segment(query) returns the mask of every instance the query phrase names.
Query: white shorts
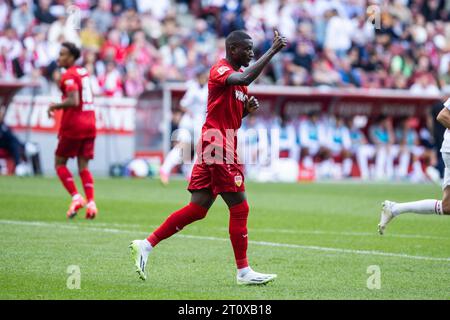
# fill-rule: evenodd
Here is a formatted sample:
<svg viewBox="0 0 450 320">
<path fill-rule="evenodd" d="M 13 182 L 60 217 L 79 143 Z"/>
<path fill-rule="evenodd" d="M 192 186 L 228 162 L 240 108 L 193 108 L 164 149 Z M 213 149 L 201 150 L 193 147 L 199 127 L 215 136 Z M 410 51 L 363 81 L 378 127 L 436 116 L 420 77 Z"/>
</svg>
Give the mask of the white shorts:
<svg viewBox="0 0 450 320">
<path fill-rule="evenodd" d="M 448 186 L 450 185 L 450 153 L 448 152 L 441 152 L 442 157 L 445 165 L 444 180 L 443 178 L 442 189 L 443 190 Z"/>
<path fill-rule="evenodd" d="M 179 129 L 177 131 L 177 135 L 176 137 L 178 141 L 185 143 L 189 143 L 197 141 L 200 137 L 203 123 L 204 123 L 204 117 L 201 116 L 192 118 L 186 114 L 181 118 L 179 125 Z"/>
</svg>

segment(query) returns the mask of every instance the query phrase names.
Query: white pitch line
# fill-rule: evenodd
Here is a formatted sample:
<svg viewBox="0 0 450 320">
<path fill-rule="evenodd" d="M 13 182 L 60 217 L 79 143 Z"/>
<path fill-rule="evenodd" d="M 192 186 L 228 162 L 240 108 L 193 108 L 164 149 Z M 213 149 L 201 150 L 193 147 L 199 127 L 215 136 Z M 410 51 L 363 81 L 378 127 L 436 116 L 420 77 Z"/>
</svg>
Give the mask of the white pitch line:
<svg viewBox="0 0 450 320">
<path fill-rule="evenodd" d="M 381 237 L 376 230 L 373 232 L 361 232 L 343 231 L 339 232 L 320 230 L 303 230 L 299 229 L 297 230 L 277 228 L 251 228 L 251 233 L 276 233 L 295 234 L 318 235 L 331 235 L 342 236 L 371 237 Z M 403 238 L 433 240 L 450 240 L 450 237 L 412 234 L 407 234 L 389 233 L 385 238 Z M 95 225 L 97 227 L 125 227 L 138 228 L 142 225 L 134 224 L 129 224 L 125 223 L 121 224 L 117 223 L 102 223 L 96 222 Z M 228 228 L 220 227 L 212 227 L 209 229 L 224 231 L 228 232 Z M 146 225 L 147 228 L 156 228 L 160 225 Z M 82 223 L 81 226 L 88 225 L 90 223 Z M 2 221 L 8 221 L 7 219 Z M 67 224 L 61 224 L 64 226 Z M 34 222 L 37 223 L 42 223 L 40 222 Z"/>
<path fill-rule="evenodd" d="M 423 256 L 418 256 L 399 253 L 392 253 L 373 250 L 361 250 L 337 248 L 306 245 L 290 244 L 250 240 L 249 243 L 256 245 L 275 247 L 289 248 L 320 251 L 327 252 L 332 252 L 349 254 L 370 255 L 377 256 L 394 257 L 418 260 L 450 262 L 450 257 L 446 258 Z M 134 230 L 129 230 L 105 228 L 101 228 L 78 225 L 74 225 L 59 223 L 52 223 L 32 221 L 0 220 L 0 224 L 7 224 L 31 226 L 44 227 L 56 227 L 65 229 L 80 230 L 86 230 L 111 233 L 124 234 L 129 234 L 144 233 L 144 231 Z M 176 237 L 201 240 L 222 241 L 229 241 L 229 238 L 221 238 L 209 236 L 199 236 L 193 235 L 177 234 Z"/>
<path fill-rule="evenodd" d="M 340 235 L 347 236 L 372 236 L 379 237 L 378 231 L 375 230 L 373 233 L 365 232 L 353 232 L 349 231 L 337 232 L 318 230 L 302 230 L 280 229 L 267 229 L 263 228 L 259 229 L 252 229 L 253 232 L 281 233 L 292 234 L 298 234 L 321 235 L 335 235 L 342 236 Z M 388 237 L 403 238 L 425 239 L 434 240 L 449 240 L 450 237 L 432 236 L 425 235 L 407 234 L 389 234 Z"/>
</svg>

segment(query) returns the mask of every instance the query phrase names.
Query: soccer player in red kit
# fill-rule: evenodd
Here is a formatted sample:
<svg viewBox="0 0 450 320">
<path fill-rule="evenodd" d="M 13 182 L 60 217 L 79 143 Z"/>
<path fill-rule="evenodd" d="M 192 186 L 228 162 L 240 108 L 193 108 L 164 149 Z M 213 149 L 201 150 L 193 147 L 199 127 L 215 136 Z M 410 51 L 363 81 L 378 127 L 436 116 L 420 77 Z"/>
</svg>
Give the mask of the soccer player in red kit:
<svg viewBox="0 0 450 320">
<path fill-rule="evenodd" d="M 94 145 L 96 134 L 96 130 L 95 113 L 93 103 L 93 97 L 90 85 L 89 75 L 86 69 L 75 65 L 75 61 L 80 57 L 80 51 L 73 43 L 67 42 L 63 42 L 57 62 L 59 67 L 66 69 L 65 73 L 61 77 L 60 84 L 60 88 L 62 92 L 62 102 L 57 104 L 51 104 L 48 109 L 49 116 L 53 117 L 55 110 L 63 110 L 62 118 L 60 128 L 58 135 L 58 145 L 55 154 L 55 167 L 57 174 L 63 185 L 72 197 L 72 201 L 67 212 L 67 218 L 71 219 L 76 216 L 77 212 L 86 205 L 86 219 L 94 219 L 98 211 L 94 199 L 94 181 L 91 173 L 88 168 L 89 160 L 93 159 L 94 153 Z M 69 158 L 73 158 L 77 158 L 79 173 L 85 193 L 87 202 L 78 192 L 72 175 L 66 165 Z"/>
<path fill-rule="evenodd" d="M 188 189 L 192 193 L 190 203 L 183 208 L 171 214 L 162 225 L 155 230 L 146 240 L 134 240 L 130 245 L 132 259 L 140 278 L 146 280 L 145 267 L 149 253 L 159 242 L 171 236 L 193 222 L 204 218 L 218 195 L 222 197 L 230 210 L 229 233 L 237 267 L 237 284 L 262 284 L 273 280 L 277 276 L 273 274 L 264 274 L 253 271 L 248 264 L 247 255 L 248 238 L 247 233 L 247 220 L 249 209 L 245 193 L 243 169 L 237 158 L 237 131 L 241 125 L 242 118 L 249 113 L 254 112 L 259 106 L 258 101 L 253 97 L 247 98 L 247 86 L 255 80 L 274 55 L 286 46 L 286 39 L 275 32 L 273 43 L 270 49 L 251 66 L 248 65 L 254 56 L 252 38 L 243 31 L 233 31 L 226 39 L 226 58 L 219 61 L 211 68 L 208 84 L 208 96 L 207 117 L 202 129 L 202 136 L 198 146 L 198 159 L 194 166 Z M 240 66 L 248 67 L 243 71 Z"/>
</svg>

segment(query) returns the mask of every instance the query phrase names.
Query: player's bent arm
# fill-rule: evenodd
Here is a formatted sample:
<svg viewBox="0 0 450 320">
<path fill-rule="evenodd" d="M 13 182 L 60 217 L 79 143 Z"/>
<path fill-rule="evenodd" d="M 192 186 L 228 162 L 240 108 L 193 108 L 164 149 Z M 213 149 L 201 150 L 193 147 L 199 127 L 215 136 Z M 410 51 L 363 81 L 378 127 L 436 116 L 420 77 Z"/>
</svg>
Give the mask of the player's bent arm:
<svg viewBox="0 0 450 320">
<path fill-rule="evenodd" d="M 445 107 L 439 112 L 439 113 L 437 117 L 437 121 L 442 124 L 442 125 L 448 129 L 450 129 L 450 110 Z"/>
<path fill-rule="evenodd" d="M 271 59 L 277 52 L 271 48 L 252 65 L 246 69 L 243 73 L 237 72 L 230 74 L 226 80 L 226 85 L 238 85 L 247 86 L 251 84 L 260 74 L 264 68 L 270 61 Z"/>
</svg>

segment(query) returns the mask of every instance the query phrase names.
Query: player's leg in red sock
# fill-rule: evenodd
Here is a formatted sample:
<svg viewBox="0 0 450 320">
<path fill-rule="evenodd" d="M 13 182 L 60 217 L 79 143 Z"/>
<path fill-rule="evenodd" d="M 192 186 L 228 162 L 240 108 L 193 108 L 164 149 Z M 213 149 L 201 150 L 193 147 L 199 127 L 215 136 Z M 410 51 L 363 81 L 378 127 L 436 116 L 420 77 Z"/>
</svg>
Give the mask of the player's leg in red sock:
<svg viewBox="0 0 450 320">
<path fill-rule="evenodd" d="M 60 180 L 65 188 L 69 193 L 72 197 L 73 196 L 79 193 L 78 192 L 76 186 L 74 182 L 73 176 L 69 169 L 66 167 L 67 160 L 66 158 L 62 158 L 57 156 L 55 162 L 56 172 Z"/>
<path fill-rule="evenodd" d="M 248 267 L 247 250 L 248 244 L 247 223 L 249 208 L 246 198 L 245 192 L 228 192 L 220 194 L 228 206 L 230 212 L 229 229 L 230 238 L 235 257 L 236 264 L 238 269 L 242 269 Z"/>
<path fill-rule="evenodd" d="M 249 209 L 248 203 L 245 199 L 244 201 L 240 203 L 229 208 L 230 212 L 229 229 L 230 238 L 232 245 L 235 257 L 236 264 L 238 269 L 240 269 L 248 267 L 247 251 L 248 243 L 247 221 L 248 217 Z"/>
<path fill-rule="evenodd" d="M 188 205 L 173 213 L 166 219 L 164 223 L 157 228 L 147 239 L 152 246 L 153 247 L 157 245 L 161 241 L 171 236 L 181 230 L 187 225 L 195 221 L 202 219 L 206 216 L 208 209 L 200 206 L 194 203 L 190 202 Z"/>
<path fill-rule="evenodd" d="M 94 201 L 94 180 L 92 175 L 88 168 L 89 159 L 81 156 L 79 156 L 77 160 L 78 160 L 78 165 L 79 173 L 83 186 L 87 200 L 86 219 L 93 219 L 97 216 L 98 212 L 97 206 Z"/>
<path fill-rule="evenodd" d="M 87 167 L 79 172 L 80 177 L 82 182 L 86 197 L 88 202 L 94 201 L 94 180 L 91 173 Z"/>
<path fill-rule="evenodd" d="M 181 230 L 187 225 L 193 222 L 204 218 L 215 199 L 210 191 L 202 190 L 193 192 L 191 202 L 186 206 L 179 210 L 172 213 L 147 239 L 153 248 L 155 246 L 161 241 L 171 236 Z"/>
</svg>

